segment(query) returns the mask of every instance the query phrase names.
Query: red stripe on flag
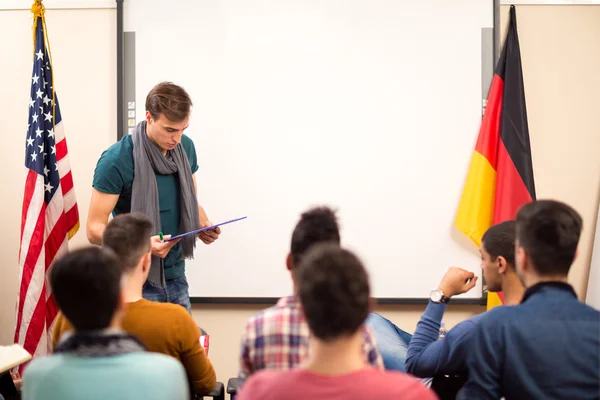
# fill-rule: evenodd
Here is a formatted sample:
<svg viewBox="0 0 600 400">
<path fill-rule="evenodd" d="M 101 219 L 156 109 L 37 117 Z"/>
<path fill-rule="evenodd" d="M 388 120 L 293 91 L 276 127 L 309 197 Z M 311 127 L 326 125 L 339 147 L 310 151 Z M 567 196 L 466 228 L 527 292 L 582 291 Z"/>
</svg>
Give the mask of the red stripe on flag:
<svg viewBox="0 0 600 400">
<path fill-rule="evenodd" d="M 17 313 L 17 324 L 15 332 L 15 343 L 19 343 L 18 339 L 21 326 L 25 299 L 26 299 L 27 293 L 35 267 L 43 246 L 44 238 L 45 214 L 46 208 L 46 204 L 44 203 L 35 225 L 23 267 L 22 276 L 19 294 L 19 307 Z M 24 346 L 26 350 L 33 354 L 34 349 L 31 349 Z"/>
<path fill-rule="evenodd" d="M 46 318 L 45 314 L 46 308 L 46 285 L 43 285 L 38 301 L 34 310 L 32 318 L 29 324 L 25 338 L 23 347 L 33 355 L 37 347 L 43 332 L 45 331 Z"/>
<path fill-rule="evenodd" d="M 74 187 L 72 174 L 70 170 L 67 174 L 60 179 L 60 183 L 63 195 L 63 196 L 67 193 Z"/>
<path fill-rule="evenodd" d="M 51 293 L 47 301 L 46 308 L 46 321 L 47 327 L 50 327 L 54 321 L 58 313 L 59 309 L 56 303 L 54 296 Z"/>
<path fill-rule="evenodd" d="M 500 140 L 500 125 L 503 101 L 504 81 L 498 75 L 494 75 L 487 102 L 486 109 L 475 148 L 475 150 L 485 157 L 490 163 L 493 169 L 497 169 L 497 160 L 498 144 Z M 480 134 L 484 132 L 487 134 Z"/>
<path fill-rule="evenodd" d="M 22 242 L 22 239 L 28 210 L 35 190 L 37 179 L 37 173 L 32 170 L 28 170 L 25 184 L 23 204 L 22 211 L 21 234 L 20 242 Z M 20 253 L 20 248 L 19 253 Z"/>
<path fill-rule="evenodd" d="M 65 232 L 67 231 L 66 226 L 66 217 L 64 213 L 62 213 L 55 225 L 46 242 L 45 251 L 46 249 L 45 268 L 46 274 L 47 274 L 51 264 L 55 259 L 56 255 L 66 238 Z M 46 326 L 49 328 L 56 317 L 58 310 L 54 297 L 51 292 L 46 303 L 45 309 L 46 311 Z"/>
<path fill-rule="evenodd" d="M 64 139 L 57 143 L 56 144 L 56 157 L 57 161 L 59 161 L 63 159 L 68 153 L 66 139 Z"/>
<path fill-rule="evenodd" d="M 518 209 L 523 205 L 532 201 L 531 196 L 516 167 L 506 149 L 502 141 L 500 141 L 498 151 L 498 164 L 496 178 L 496 185 L 495 202 L 493 223 L 496 224 L 507 220 L 511 220 L 515 219 Z"/>
<path fill-rule="evenodd" d="M 78 209 L 77 205 L 74 205 L 70 210 L 65 213 L 65 220 L 66 226 L 69 231 L 74 227 L 76 226 L 79 221 L 79 218 Z"/>
<path fill-rule="evenodd" d="M 55 304 L 53 297 L 51 295 L 49 301 L 46 300 L 46 282 L 44 282 L 41 292 L 26 333 L 23 347 L 31 353 L 35 352 L 42 334 L 55 318 L 58 308 Z M 45 245 L 45 259 L 44 276 L 65 239 L 65 218 L 63 213 L 59 218 L 47 239 Z M 40 214 L 45 215 L 45 212 Z"/>
<path fill-rule="evenodd" d="M 65 232 L 67 231 L 65 223 L 65 215 L 66 214 L 62 213 L 56 223 L 49 235 L 46 241 L 45 248 L 45 270 L 47 271 L 51 263 L 53 262 L 56 255 L 66 237 Z"/>
</svg>

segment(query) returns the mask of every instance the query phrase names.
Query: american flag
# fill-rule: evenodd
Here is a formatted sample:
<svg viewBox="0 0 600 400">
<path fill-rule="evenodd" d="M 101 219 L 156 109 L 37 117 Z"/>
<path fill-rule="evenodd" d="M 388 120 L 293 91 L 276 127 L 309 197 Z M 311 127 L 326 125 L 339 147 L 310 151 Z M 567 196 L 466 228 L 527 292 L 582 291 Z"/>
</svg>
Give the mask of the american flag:
<svg viewBox="0 0 600 400">
<path fill-rule="evenodd" d="M 15 341 L 35 356 L 49 353 L 51 331 L 58 309 L 47 282 L 47 272 L 53 260 L 68 251 L 68 241 L 79 229 L 79 217 L 59 103 L 53 88 L 53 76 L 49 54 L 46 47 L 45 22 L 43 16 L 35 16 L 35 52 L 33 58 L 33 66 L 27 135 L 25 145 L 25 163 L 27 175 L 25 184 L 22 214 L 19 259 L 19 281 L 20 285 L 17 303 L 17 320 L 15 334 Z"/>
</svg>

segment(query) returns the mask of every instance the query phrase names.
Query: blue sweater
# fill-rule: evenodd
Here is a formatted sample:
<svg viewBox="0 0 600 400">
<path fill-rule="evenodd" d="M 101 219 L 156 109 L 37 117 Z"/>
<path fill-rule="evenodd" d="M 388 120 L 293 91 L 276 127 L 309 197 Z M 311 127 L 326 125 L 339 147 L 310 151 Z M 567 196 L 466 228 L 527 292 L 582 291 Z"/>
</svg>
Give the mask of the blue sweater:
<svg viewBox="0 0 600 400">
<path fill-rule="evenodd" d="M 467 370 L 466 357 L 472 345 L 472 337 L 476 327 L 483 314 L 477 315 L 458 324 L 448 332 L 443 339 L 438 340 L 441 321 L 447 304 L 437 303 L 430 301 L 416 328 L 408 347 L 406 362 L 406 368 L 407 372 L 419 377 L 432 377 L 439 374 L 458 374 Z"/>
<path fill-rule="evenodd" d="M 145 352 L 138 352 L 128 354 L 106 357 L 84 357 L 66 354 L 58 354 L 34 359 L 24 372 L 22 400 L 35 400 L 39 399 L 50 400 L 128 400 L 132 399 L 157 400 L 186 400 L 190 399 L 188 383 L 184 368 L 178 360 L 167 355 Z"/>
<path fill-rule="evenodd" d="M 462 399 L 498 399 L 503 397 L 507 400 L 520 399 L 562 399 L 575 400 L 600 398 L 600 312 L 578 301 L 573 289 L 565 283 L 551 282 L 535 285 L 527 290 L 520 305 L 512 307 L 498 307 L 486 313 L 478 325 L 474 339 L 474 346 L 468 357 L 469 379 L 457 398 Z"/>
</svg>

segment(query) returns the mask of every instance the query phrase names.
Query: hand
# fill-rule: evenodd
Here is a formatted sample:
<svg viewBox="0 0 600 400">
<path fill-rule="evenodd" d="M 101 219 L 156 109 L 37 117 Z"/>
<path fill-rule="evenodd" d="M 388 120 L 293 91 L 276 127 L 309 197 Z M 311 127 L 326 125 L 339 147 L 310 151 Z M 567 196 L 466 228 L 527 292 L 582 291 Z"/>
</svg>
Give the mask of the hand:
<svg viewBox="0 0 600 400">
<path fill-rule="evenodd" d="M 451 267 L 443 277 L 440 283 L 439 288 L 445 296 L 450 297 L 467 292 L 475 286 L 477 279 L 473 272 L 470 272 L 464 269 L 456 267 Z"/>
<path fill-rule="evenodd" d="M 19 372 L 17 371 L 15 372 L 10 372 L 10 374 L 11 376 L 16 389 L 19 391 L 22 385 L 22 379 Z"/>
<path fill-rule="evenodd" d="M 181 238 L 171 241 L 167 242 L 166 241 L 162 241 L 158 235 L 151 237 L 152 255 L 157 256 L 161 258 L 165 258 L 173 246 L 179 242 Z M 172 235 L 164 235 L 162 239 L 169 239 Z"/>
<path fill-rule="evenodd" d="M 198 233 L 198 238 L 202 240 L 205 244 L 210 244 L 217 240 L 221 232 L 221 231 L 220 227 L 215 227 L 215 228 Z M 201 224 L 201 228 L 202 228 L 214 225 L 209 221 L 207 221 Z"/>
</svg>

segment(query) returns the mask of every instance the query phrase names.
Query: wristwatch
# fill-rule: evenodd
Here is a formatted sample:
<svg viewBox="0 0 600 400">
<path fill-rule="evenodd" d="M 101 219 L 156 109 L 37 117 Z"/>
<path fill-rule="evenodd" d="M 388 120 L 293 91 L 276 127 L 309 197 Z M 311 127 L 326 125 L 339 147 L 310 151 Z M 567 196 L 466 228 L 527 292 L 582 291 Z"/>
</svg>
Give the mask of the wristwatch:
<svg viewBox="0 0 600 400">
<path fill-rule="evenodd" d="M 430 300 L 436 303 L 439 303 L 448 304 L 450 297 L 445 296 L 441 290 L 439 289 L 435 289 L 431 291 L 430 296 Z"/>
</svg>

